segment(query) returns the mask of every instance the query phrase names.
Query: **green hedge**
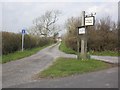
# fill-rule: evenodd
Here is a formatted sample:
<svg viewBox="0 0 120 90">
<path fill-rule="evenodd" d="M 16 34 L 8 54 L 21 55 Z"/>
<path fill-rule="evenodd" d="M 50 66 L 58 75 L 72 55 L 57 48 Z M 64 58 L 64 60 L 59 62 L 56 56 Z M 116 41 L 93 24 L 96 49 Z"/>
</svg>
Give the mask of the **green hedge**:
<svg viewBox="0 0 120 90">
<path fill-rule="evenodd" d="M 2 54 L 4 54 L 13 53 L 13 52 L 21 50 L 21 36 L 22 38 L 21 34 L 12 33 L 8 32 L 2 32 Z M 40 45 L 40 47 L 48 44 L 53 42 L 54 41 L 50 38 L 37 37 L 29 35 L 26 34 L 24 40 L 24 49 L 30 49 L 35 47 L 39 47 Z"/>
</svg>

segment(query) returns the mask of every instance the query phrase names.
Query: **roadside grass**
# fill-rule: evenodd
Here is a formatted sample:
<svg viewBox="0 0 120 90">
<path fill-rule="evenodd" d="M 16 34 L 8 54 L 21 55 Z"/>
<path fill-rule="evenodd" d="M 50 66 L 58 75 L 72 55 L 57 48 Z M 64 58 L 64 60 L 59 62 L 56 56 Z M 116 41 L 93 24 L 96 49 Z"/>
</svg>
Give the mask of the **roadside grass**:
<svg viewBox="0 0 120 90">
<path fill-rule="evenodd" d="M 21 51 L 16 51 L 16 52 L 5 55 L 0 56 L 3 58 L 0 60 L 0 63 L 5 63 L 16 60 L 26 57 L 27 57 L 38 52 L 40 50 L 46 47 L 52 45 L 50 44 L 48 45 L 46 45 L 42 47 L 38 47 L 30 49 L 24 50 L 23 52 Z"/>
<path fill-rule="evenodd" d="M 88 60 L 80 60 L 69 58 L 58 58 L 50 67 L 38 74 L 38 78 L 54 78 L 63 77 L 71 75 L 80 74 L 90 72 L 96 71 L 108 68 L 110 68 L 112 65 L 101 61 L 92 59 Z"/>
<path fill-rule="evenodd" d="M 70 48 L 69 48 L 66 46 L 64 41 L 62 41 L 60 46 L 59 47 L 60 50 L 68 54 L 77 54 L 77 52 L 73 50 Z"/>
<path fill-rule="evenodd" d="M 120 52 L 119 54 L 117 51 L 100 51 L 102 52 L 94 51 L 95 52 L 91 51 L 88 53 L 91 55 L 106 56 L 120 56 Z M 73 50 L 70 48 L 69 48 L 66 46 L 64 41 L 62 41 L 60 46 L 59 47 L 60 50 L 68 54 L 77 54 L 77 52 Z"/>
<path fill-rule="evenodd" d="M 100 51 L 102 52 L 94 51 L 90 51 L 90 54 L 94 55 L 103 56 L 120 56 L 120 52 L 119 54 L 117 51 Z"/>
</svg>

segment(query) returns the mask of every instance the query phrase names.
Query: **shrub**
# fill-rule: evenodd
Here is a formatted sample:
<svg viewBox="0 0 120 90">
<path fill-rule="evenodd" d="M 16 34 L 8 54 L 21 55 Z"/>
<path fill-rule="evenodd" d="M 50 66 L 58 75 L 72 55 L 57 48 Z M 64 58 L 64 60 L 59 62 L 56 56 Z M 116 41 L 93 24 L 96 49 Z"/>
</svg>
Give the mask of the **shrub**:
<svg viewBox="0 0 120 90">
<path fill-rule="evenodd" d="M 16 51 L 21 50 L 21 36 L 22 38 L 21 34 L 17 34 L 8 32 L 2 32 L 2 53 L 5 54 L 12 53 Z M 35 47 L 39 47 L 40 46 L 41 47 L 48 44 L 53 42 L 51 38 L 43 38 L 42 36 L 42 38 L 29 35 L 26 34 L 24 37 L 25 37 L 24 40 L 24 49 L 30 49 Z"/>
<path fill-rule="evenodd" d="M 72 49 L 73 50 L 77 51 L 77 47 L 76 49 L 77 45 L 77 38 L 75 37 L 68 37 L 65 41 L 66 46 Z"/>
<path fill-rule="evenodd" d="M 87 44 L 88 42 L 87 46 L 88 45 L 87 49 L 90 50 L 100 51 L 104 51 L 109 50 L 114 51 L 118 50 L 118 27 L 116 23 L 112 21 L 111 20 L 109 16 L 104 18 L 103 18 L 98 21 L 96 19 L 96 24 L 94 26 L 86 27 L 88 29 L 86 29 L 88 33 L 87 38 L 88 36 Z M 77 31 L 77 27 L 80 26 L 81 19 L 78 17 L 73 18 L 73 17 L 69 19 L 68 18 L 66 25 L 67 33 L 65 39 L 64 38 L 65 43 L 67 46 L 68 47 L 74 50 L 77 50 L 77 39 L 76 37 L 78 32 Z"/>
<path fill-rule="evenodd" d="M 20 49 L 20 45 L 19 47 L 21 41 L 20 36 L 17 34 L 5 32 L 2 32 L 2 50 L 3 54 L 6 54 L 11 53 L 15 51 Z"/>
</svg>

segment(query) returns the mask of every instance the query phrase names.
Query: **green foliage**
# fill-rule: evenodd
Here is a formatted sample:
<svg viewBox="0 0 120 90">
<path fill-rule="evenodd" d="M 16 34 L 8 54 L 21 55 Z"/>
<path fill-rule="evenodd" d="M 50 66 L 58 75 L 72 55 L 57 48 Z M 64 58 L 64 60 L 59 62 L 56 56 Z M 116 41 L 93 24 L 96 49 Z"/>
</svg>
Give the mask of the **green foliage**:
<svg viewBox="0 0 120 90">
<path fill-rule="evenodd" d="M 90 58 L 90 55 L 94 55 L 105 56 L 120 56 L 120 53 L 117 51 L 90 51 L 87 53 L 87 57 Z M 68 54 L 77 54 L 77 51 L 70 49 L 72 48 L 67 47 L 64 41 L 62 41 L 61 45 L 59 47 L 60 50 Z"/>
<path fill-rule="evenodd" d="M 66 53 L 71 54 L 76 54 L 76 51 L 72 50 L 72 49 L 67 47 L 64 41 L 62 41 L 60 46 L 59 47 L 60 50 Z"/>
<path fill-rule="evenodd" d="M 43 77 L 48 78 L 63 77 L 76 74 L 80 74 L 88 72 L 96 71 L 110 67 L 111 67 L 111 65 L 107 63 L 104 63 L 104 62 L 92 59 L 88 60 L 80 60 L 68 58 L 58 58 L 53 64 L 53 65 L 48 68 L 40 73 L 39 76 L 40 77 L 45 78 Z"/>
<path fill-rule="evenodd" d="M 117 51 L 98 51 L 100 52 L 96 51 L 90 51 L 90 54 L 94 55 L 105 56 L 120 56 L 120 53 L 119 55 Z"/>
<path fill-rule="evenodd" d="M 8 32 L 2 32 L 2 50 L 3 54 L 7 54 L 12 53 L 16 51 L 20 51 L 21 49 L 21 36 L 22 38 L 21 34 L 17 34 Z M 50 38 L 41 38 L 25 34 L 27 35 L 25 35 L 24 44 L 24 49 L 30 49 L 36 47 L 41 47 L 50 43 L 53 43 L 53 40 Z"/>
</svg>

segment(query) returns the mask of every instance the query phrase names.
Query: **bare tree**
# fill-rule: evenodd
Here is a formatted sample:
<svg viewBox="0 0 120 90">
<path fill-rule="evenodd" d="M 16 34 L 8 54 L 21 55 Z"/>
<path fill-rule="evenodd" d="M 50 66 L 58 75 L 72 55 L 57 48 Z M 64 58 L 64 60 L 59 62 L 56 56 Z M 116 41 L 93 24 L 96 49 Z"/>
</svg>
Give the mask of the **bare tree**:
<svg viewBox="0 0 120 90">
<path fill-rule="evenodd" d="M 116 23 L 117 22 L 112 21 L 110 17 L 108 16 L 103 18 L 102 18 L 98 20 L 96 20 L 96 22 L 95 26 L 93 26 L 87 27 L 88 43 L 88 49 L 91 50 L 100 51 L 111 50 L 115 51 L 113 50 L 117 50 L 118 46 L 118 29 L 120 28 L 119 26 L 120 24 L 118 24 L 118 27 Z M 74 50 L 77 50 L 77 39 L 76 37 L 78 32 L 77 31 L 76 27 L 77 27 L 82 24 L 80 23 L 81 21 L 80 17 L 73 17 L 69 18 L 66 22 L 66 27 L 67 31 L 66 35 L 64 39 L 66 46 Z M 120 45 L 120 42 L 119 43 Z"/>
<path fill-rule="evenodd" d="M 35 30 L 37 31 L 34 31 L 40 34 L 45 36 L 46 37 L 52 35 L 54 35 L 54 32 L 55 34 L 57 30 L 58 32 L 58 28 L 56 27 L 58 27 L 56 23 L 58 19 L 58 15 L 60 14 L 60 11 L 57 10 L 53 11 L 46 11 L 45 14 L 35 19 L 33 22 L 35 25 Z"/>
<path fill-rule="evenodd" d="M 31 27 L 27 29 L 27 31 L 30 35 L 35 36 L 39 36 L 37 37 L 41 36 L 41 35 L 37 29 L 35 28 L 37 27 L 32 26 Z"/>
<path fill-rule="evenodd" d="M 64 38 L 66 46 L 69 47 L 74 50 L 77 50 L 76 46 L 77 48 L 77 27 L 81 25 L 81 17 L 72 17 L 68 19 L 65 24 L 65 29 L 66 27 L 67 33 L 65 40 Z"/>
</svg>

